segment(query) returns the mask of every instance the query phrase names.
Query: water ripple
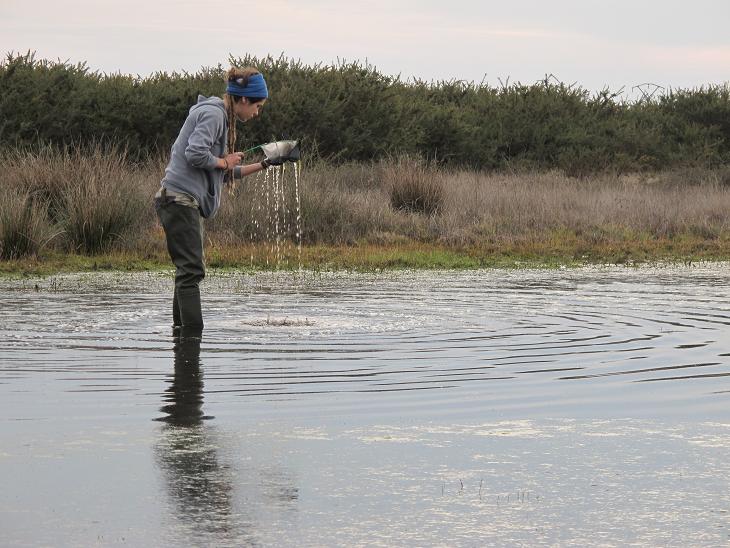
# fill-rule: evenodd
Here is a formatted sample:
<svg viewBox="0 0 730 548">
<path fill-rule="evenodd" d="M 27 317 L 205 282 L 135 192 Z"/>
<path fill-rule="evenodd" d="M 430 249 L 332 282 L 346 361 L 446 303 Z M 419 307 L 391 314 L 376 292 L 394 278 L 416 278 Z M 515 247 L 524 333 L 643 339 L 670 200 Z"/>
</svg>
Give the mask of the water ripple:
<svg viewBox="0 0 730 548">
<path fill-rule="evenodd" d="M 511 271 L 404 273 L 374 275 L 278 274 L 210 276 L 205 283 L 206 329 L 198 358 L 205 381 L 203 390 L 220 406 L 236 409 L 236 396 L 297 401 L 313 410 L 322 405 L 363 407 L 399 403 L 414 411 L 427 412 L 435 405 L 447 406 L 452 412 L 558 405 L 565 414 L 593 409 L 598 413 L 669 412 L 680 401 L 684 412 L 723 410 L 730 383 L 725 326 L 730 324 L 729 277 L 721 266 L 701 268 L 653 269 L 587 269 L 571 271 Z M 16 394 L 36 382 L 44 383 L 50 393 L 119 394 L 126 406 L 145 405 L 161 396 L 173 379 L 174 342 L 168 332 L 170 279 L 159 274 L 63 276 L 52 281 L 3 281 L 0 296 L 5 328 L 0 329 L 0 391 Z M 383 393 L 375 399 L 332 398 L 333 394 L 349 395 Z M 658 389 L 640 390 L 636 384 L 665 380 Z M 694 374 L 667 376 L 667 372 L 692 369 Z M 423 393 L 418 401 L 400 393 Z"/>
</svg>

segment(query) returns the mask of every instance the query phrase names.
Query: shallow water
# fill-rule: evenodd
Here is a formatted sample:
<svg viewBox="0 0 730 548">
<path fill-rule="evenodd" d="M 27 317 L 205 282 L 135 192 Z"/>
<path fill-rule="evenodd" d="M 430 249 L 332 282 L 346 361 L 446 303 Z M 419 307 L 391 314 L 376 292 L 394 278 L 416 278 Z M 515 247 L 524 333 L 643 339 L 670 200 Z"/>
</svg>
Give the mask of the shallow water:
<svg viewBox="0 0 730 548">
<path fill-rule="evenodd" d="M 0 282 L 0 421 L 2 425 L 0 517 L 3 544 L 16 545 L 424 545 L 627 545 L 723 545 L 730 542 L 730 340 L 730 266 L 711 267 L 361 274 L 275 274 L 210 276 L 204 283 L 206 327 L 202 342 L 174 343 L 169 330 L 170 274 L 69 275 L 50 279 Z"/>
</svg>

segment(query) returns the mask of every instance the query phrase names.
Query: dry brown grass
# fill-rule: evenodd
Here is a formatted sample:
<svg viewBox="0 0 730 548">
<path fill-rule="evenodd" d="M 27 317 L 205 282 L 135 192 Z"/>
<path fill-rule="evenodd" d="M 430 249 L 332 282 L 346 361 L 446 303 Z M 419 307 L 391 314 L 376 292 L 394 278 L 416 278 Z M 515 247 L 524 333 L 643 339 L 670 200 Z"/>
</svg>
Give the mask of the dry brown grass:
<svg viewBox="0 0 730 548">
<path fill-rule="evenodd" d="M 59 235 L 55 243 L 69 250 L 87 253 L 97 253 L 115 246 L 136 247 L 136 240 L 155 222 L 149 194 L 157 184 L 152 180 L 159 177 L 158 166 L 133 166 L 128 163 L 125 151 L 114 146 L 104 147 L 99 145 L 91 148 L 77 148 L 63 152 L 49 147 L 34 151 L 13 151 L 2 158 L 5 169 L 0 176 L 0 184 L 9 192 L 28 192 L 33 196 L 36 209 L 45 207 L 45 213 Z"/>
<path fill-rule="evenodd" d="M 503 174 L 440 170 L 432 166 L 401 158 L 388 163 L 304 166 L 300 188 L 300 209 L 296 202 L 291 171 L 279 191 L 278 210 L 271 182 L 255 176 L 239 184 L 235 195 L 223 196 L 223 207 L 216 218 L 207 222 L 206 233 L 214 251 L 228 258 L 228 251 L 259 245 L 268 253 L 290 254 L 300 239 L 304 244 L 400 246 L 412 242 L 454 249 L 509 250 L 542 253 L 549 249 L 603 252 L 616 246 L 640 242 L 650 255 L 652 241 L 679 246 L 682 241 L 707 242 L 707 248 L 722 249 L 730 238 L 730 169 L 712 170 L 689 169 L 643 175 L 605 175 L 582 179 L 570 178 L 559 172 Z M 74 251 L 90 254 L 116 250 L 157 257 L 164 249 L 164 236 L 157 223 L 151 201 L 164 170 L 164 161 L 142 166 L 129 165 L 122 151 L 99 148 L 61 153 L 47 148 L 38 152 L 14 152 L 3 157 L 4 170 L 0 174 L 0 234 L 4 238 L 1 253 L 6 258 L 34 254 L 45 244 L 54 251 Z M 408 188 L 433 189 L 432 206 L 393 196 L 399 180 Z M 298 228 L 297 215 L 301 215 L 301 234 Z"/>
<path fill-rule="evenodd" d="M 673 238 L 683 234 L 700 235 L 707 238 L 716 238 L 727 231 L 730 218 L 730 188 L 720 183 L 715 172 L 708 172 L 693 180 L 677 180 L 675 173 L 657 174 L 650 176 L 601 176 L 580 180 L 569 178 L 559 173 L 505 175 L 462 172 L 453 173 L 448 179 L 447 201 L 440 219 L 439 236 L 450 243 L 471 244 L 484 239 L 500 241 L 529 237 L 533 238 L 562 231 L 590 238 L 635 238 L 640 235 L 651 238 Z"/>
<path fill-rule="evenodd" d="M 421 159 L 404 156 L 386 163 L 381 163 L 379 171 L 383 186 L 389 197 L 391 206 L 396 210 L 433 216 L 442 209 L 445 198 L 444 179 L 443 172 L 430 166 Z"/>
<path fill-rule="evenodd" d="M 0 187 L 0 258 L 10 260 L 28 256 L 34 256 L 46 245 L 52 240 L 55 235 L 47 214 L 47 206 L 43 203 L 41 198 L 26 190 Z"/>
</svg>

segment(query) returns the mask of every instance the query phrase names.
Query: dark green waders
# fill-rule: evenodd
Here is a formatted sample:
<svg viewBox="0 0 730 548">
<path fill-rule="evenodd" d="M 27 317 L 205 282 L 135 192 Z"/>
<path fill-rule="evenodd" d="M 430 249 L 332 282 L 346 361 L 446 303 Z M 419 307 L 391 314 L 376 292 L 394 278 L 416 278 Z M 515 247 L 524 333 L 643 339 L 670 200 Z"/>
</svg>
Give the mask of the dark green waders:
<svg viewBox="0 0 730 548">
<path fill-rule="evenodd" d="M 199 286 L 205 275 L 202 220 L 199 211 L 195 208 L 180 204 L 168 199 L 162 199 L 156 205 L 157 213 L 166 235 L 168 252 L 176 268 L 175 285 L 173 300 L 173 328 L 180 327 L 182 336 L 198 336 L 202 333 L 203 325 Z"/>
</svg>

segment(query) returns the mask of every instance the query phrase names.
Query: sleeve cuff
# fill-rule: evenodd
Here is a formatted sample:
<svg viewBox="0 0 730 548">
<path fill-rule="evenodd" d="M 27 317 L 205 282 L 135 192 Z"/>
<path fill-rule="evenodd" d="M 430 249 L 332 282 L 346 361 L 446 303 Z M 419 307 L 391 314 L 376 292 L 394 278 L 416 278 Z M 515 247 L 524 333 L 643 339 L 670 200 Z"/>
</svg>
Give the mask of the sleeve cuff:
<svg viewBox="0 0 730 548">
<path fill-rule="evenodd" d="M 220 169 L 218 166 L 218 162 L 219 158 L 215 156 L 211 153 L 209 157 L 208 162 L 207 169 L 211 170 Z"/>
</svg>

